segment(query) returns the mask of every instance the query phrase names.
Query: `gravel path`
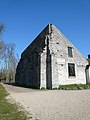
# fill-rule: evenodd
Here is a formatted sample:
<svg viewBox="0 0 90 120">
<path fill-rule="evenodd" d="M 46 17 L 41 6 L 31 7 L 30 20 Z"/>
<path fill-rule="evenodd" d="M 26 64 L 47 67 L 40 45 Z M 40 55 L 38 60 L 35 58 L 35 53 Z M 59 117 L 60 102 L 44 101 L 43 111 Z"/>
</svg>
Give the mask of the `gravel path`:
<svg viewBox="0 0 90 120">
<path fill-rule="evenodd" d="M 34 90 L 26 88 L 17 87 L 9 85 L 4 84 L 4 86 L 6 89 L 10 94 L 8 97 L 9 98 L 13 98 L 18 104 L 19 102 L 28 113 L 29 111 L 30 119 L 31 120 L 90 120 L 90 90 L 78 90 L 72 91 L 74 90 L 69 91 L 57 90 Z"/>
</svg>

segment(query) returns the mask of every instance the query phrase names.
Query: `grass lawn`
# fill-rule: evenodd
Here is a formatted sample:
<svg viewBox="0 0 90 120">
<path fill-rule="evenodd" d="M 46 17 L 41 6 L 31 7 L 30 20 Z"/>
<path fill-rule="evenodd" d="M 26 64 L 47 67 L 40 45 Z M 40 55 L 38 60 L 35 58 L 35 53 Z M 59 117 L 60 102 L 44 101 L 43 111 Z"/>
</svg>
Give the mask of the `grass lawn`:
<svg viewBox="0 0 90 120">
<path fill-rule="evenodd" d="M 20 111 L 18 111 L 18 109 L 17 105 L 13 104 L 12 104 L 8 102 L 7 101 L 5 98 L 8 94 L 5 90 L 3 86 L 0 84 L 0 120 L 27 120 L 28 119 L 24 112 Z"/>
<path fill-rule="evenodd" d="M 58 89 L 63 90 L 77 90 L 90 89 L 90 84 L 72 84 L 70 85 L 59 85 Z"/>
</svg>

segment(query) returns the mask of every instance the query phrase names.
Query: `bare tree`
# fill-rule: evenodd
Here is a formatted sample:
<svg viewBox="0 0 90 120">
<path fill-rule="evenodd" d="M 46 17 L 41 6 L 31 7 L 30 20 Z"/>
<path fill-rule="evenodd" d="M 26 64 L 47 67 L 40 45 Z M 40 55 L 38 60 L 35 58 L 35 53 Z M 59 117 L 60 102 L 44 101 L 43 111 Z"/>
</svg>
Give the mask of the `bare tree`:
<svg viewBox="0 0 90 120">
<path fill-rule="evenodd" d="M 5 76 L 1 77 L 6 79 L 6 82 L 14 82 L 15 81 L 15 77 L 16 69 L 18 63 L 18 59 L 16 55 L 15 54 L 15 45 L 13 44 L 3 44 L 3 48 L 2 46 L 3 49 L 1 49 L 0 60 L 0 62 L 1 60 L 3 64 L 2 65 L 4 66 L 1 67 L 1 71 L 3 71 L 3 74 L 0 74 Z"/>
<path fill-rule="evenodd" d="M 0 25 L 0 81 L 4 79 L 5 81 L 6 77 L 4 73 L 6 72 L 3 71 L 3 67 L 2 63 L 4 63 L 3 60 L 3 59 L 5 55 L 5 45 L 4 41 L 1 40 L 1 35 L 4 29 L 4 26 L 1 22 Z"/>
<path fill-rule="evenodd" d="M 15 45 L 13 44 L 8 44 L 7 47 L 7 64 L 8 74 L 8 78 L 10 82 L 13 81 L 14 83 L 15 77 L 16 68 L 17 64 L 17 61 L 15 57 Z"/>
<path fill-rule="evenodd" d="M 0 59 L 4 57 L 5 48 L 5 44 L 3 40 L 1 38 L 1 33 L 3 32 L 4 28 L 4 24 L 0 23 Z"/>
<path fill-rule="evenodd" d="M 0 23 L 0 35 L 4 30 L 4 24 L 2 23 Z"/>
<path fill-rule="evenodd" d="M 15 45 L 13 44 L 7 44 L 2 40 L 0 40 L 0 80 L 1 82 L 1 78 L 5 80 L 3 81 L 10 82 L 14 82 L 15 80 L 16 67 L 17 67 L 18 60 L 15 54 Z M 2 33 L 4 29 L 4 25 L 2 24 L 0 24 L 0 36 L 1 34 Z"/>
</svg>

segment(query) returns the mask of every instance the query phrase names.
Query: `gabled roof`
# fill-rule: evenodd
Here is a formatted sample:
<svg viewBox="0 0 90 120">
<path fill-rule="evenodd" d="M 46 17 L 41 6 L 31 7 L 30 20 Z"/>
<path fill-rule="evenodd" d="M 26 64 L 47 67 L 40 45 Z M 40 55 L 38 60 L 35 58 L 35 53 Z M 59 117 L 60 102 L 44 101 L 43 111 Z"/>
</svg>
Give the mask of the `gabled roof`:
<svg viewBox="0 0 90 120">
<path fill-rule="evenodd" d="M 74 47 L 76 46 L 73 46 L 71 42 L 59 31 L 61 30 L 57 30 L 59 29 L 52 24 L 48 24 L 42 31 L 32 42 L 24 51 L 22 54 L 26 53 L 32 46 L 36 46 L 40 41 L 41 40 L 45 40 L 46 36 L 49 36 L 47 35 L 51 36 L 52 31 L 54 34 L 56 31 L 57 35 L 57 36 L 62 37 L 63 37 L 63 40 L 71 44 L 73 47 L 78 53 L 81 57 L 85 59 L 81 53 Z"/>
</svg>

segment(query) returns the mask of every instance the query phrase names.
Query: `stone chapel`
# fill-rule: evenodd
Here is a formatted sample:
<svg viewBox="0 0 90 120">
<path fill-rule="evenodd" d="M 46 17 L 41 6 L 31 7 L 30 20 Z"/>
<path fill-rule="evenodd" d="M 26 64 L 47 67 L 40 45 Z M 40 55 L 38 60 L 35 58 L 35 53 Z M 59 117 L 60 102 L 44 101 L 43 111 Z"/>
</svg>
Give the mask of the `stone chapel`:
<svg viewBox="0 0 90 120">
<path fill-rule="evenodd" d="M 85 84 L 90 82 L 90 78 L 86 76 L 90 71 L 88 60 L 83 57 L 82 55 L 67 38 L 52 24 L 48 24 L 44 29 L 33 41 L 24 51 L 21 56 L 21 58 L 18 64 L 16 72 L 16 76 L 15 81 L 17 85 L 24 86 L 34 88 L 43 88 L 50 89 L 58 87 L 59 85 L 74 84 Z M 87 68 L 85 67 L 88 66 Z"/>
</svg>

